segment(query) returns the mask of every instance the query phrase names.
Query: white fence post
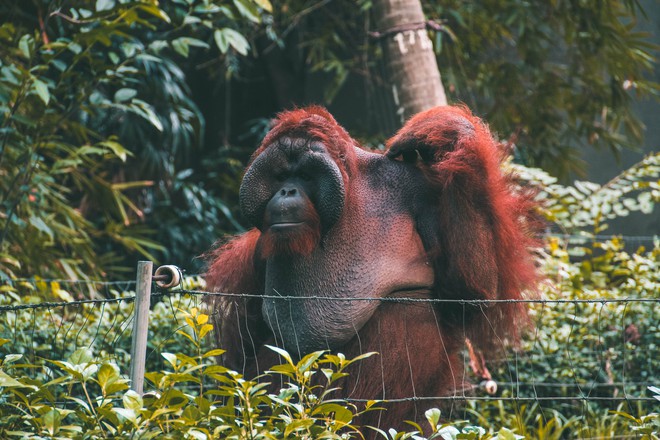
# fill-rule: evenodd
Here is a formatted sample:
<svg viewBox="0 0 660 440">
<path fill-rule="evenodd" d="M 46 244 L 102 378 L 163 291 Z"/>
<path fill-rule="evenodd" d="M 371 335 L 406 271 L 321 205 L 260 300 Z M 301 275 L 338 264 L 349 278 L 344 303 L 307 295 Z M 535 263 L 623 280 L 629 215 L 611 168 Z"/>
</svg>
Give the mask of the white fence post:
<svg viewBox="0 0 660 440">
<path fill-rule="evenodd" d="M 141 395 L 143 394 L 143 389 L 145 369 L 147 343 L 152 275 L 153 264 L 149 261 L 138 261 L 135 305 L 134 310 L 134 318 L 132 339 L 130 377 L 131 381 L 131 389 Z"/>
</svg>

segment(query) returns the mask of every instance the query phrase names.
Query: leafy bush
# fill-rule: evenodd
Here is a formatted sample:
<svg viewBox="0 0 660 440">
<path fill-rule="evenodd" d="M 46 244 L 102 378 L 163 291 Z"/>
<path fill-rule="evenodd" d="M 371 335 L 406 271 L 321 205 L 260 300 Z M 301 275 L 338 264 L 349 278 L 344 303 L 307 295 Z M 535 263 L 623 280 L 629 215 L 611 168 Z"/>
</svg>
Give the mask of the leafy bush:
<svg viewBox="0 0 660 440">
<path fill-rule="evenodd" d="M 0 16 L 11 18 L 0 23 L 0 258 L 0 279 L 33 275 L 85 280 L 116 276 L 138 255 L 154 260 L 160 257 L 197 254 L 218 236 L 224 218 L 234 219 L 221 199 L 227 189 L 209 188 L 195 172 L 205 176 L 221 164 L 226 176 L 217 183 L 227 185 L 237 162 L 220 153 L 209 154 L 207 160 L 194 169 L 195 155 L 204 134 L 204 118 L 194 102 L 183 70 L 189 57 L 201 50 L 223 58 L 246 54 L 250 45 L 239 29 L 248 29 L 271 7 L 268 0 L 235 0 L 233 6 L 222 1 L 199 0 L 164 2 L 153 0 L 76 0 L 63 3 L 46 0 L 1 2 Z M 159 220 L 175 213 L 179 222 Z M 203 248 L 191 248 L 203 241 Z"/>
<path fill-rule="evenodd" d="M 294 363 L 286 352 L 273 347 L 286 362 L 272 367 L 269 374 L 283 377 L 288 384 L 276 395 L 266 393 L 267 376 L 248 381 L 238 373 L 216 364 L 211 360 L 224 352 L 219 349 L 203 350 L 202 342 L 212 329 L 207 316 L 194 307 L 190 313 L 182 315 L 186 325 L 176 331 L 193 351 L 192 355 L 163 352 L 166 369 L 145 374 L 152 390 L 143 397 L 129 389 L 128 379 L 121 376 L 119 367 L 112 361 L 95 359 L 88 348 L 77 349 L 66 361 L 48 361 L 38 364 L 20 364 L 21 354 L 7 354 L 0 365 L 0 386 L 3 390 L 0 406 L 0 437 L 7 438 L 104 438 L 110 437 L 226 439 L 268 438 L 345 438 L 360 436 L 351 422 L 360 413 L 352 404 L 327 398 L 334 382 L 345 375 L 345 368 L 369 354 L 349 360 L 340 355 L 315 352 Z M 313 376 L 325 378 L 321 385 L 312 383 Z"/>
</svg>

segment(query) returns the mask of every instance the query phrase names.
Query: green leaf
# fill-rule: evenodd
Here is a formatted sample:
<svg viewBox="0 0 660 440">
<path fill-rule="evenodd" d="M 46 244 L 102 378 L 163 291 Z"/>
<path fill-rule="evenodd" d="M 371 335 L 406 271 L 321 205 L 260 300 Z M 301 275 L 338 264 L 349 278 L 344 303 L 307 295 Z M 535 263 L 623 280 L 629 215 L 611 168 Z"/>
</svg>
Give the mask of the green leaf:
<svg viewBox="0 0 660 440">
<path fill-rule="evenodd" d="M 31 48 L 34 44 L 34 40 L 32 36 L 28 34 L 24 35 L 23 35 L 19 41 L 19 48 L 21 52 L 26 59 L 30 59 L 31 57 Z"/>
<path fill-rule="evenodd" d="M 435 432 L 439 423 L 440 419 L 441 411 L 437 408 L 431 408 L 425 412 L 425 416 L 429 423 L 433 431 L 434 432 Z"/>
<path fill-rule="evenodd" d="M 96 3 L 96 10 L 97 12 L 106 11 L 113 9 L 115 5 L 115 0 L 97 0 Z"/>
<path fill-rule="evenodd" d="M 289 364 L 294 365 L 295 365 L 291 357 L 286 350 L 282 349 L 278 347 L 269 345 L 264 345 L 268 348 L 277 353 L 285 359 Z"/>
<path fill-rule="evenodd" d="M 248 0 L 233 0 L 233 2 L 236 7 L 241 15 L 245 17 L 249 20 L 255 23 L 260 23 L 261 19 L 259 12 L 255 4 Z"/>
<path fill-rule="evenodd" d="M 93 359 L 93 354 L 89 348 L 78 348 L 68 359 L 69 363 L 76 365 L 81 365 L 90 363 Z"/>
<path fill-rule="evenodd" d="M 186 40 L 186 38 L 178 38 L 171 41 L 172 48 L 178 53 L 184 57 L 187 58 L 189 54 L 189 46 Z"/>
<path fill-rule="evenodd" d="M 141 396 L 136 392 L 132 390 L 128 390 L 122 398 L 122 401 L 124 408 L 136 411 L 142 409 L 143 405 L 143 400 Z"/>
<path fill-rule="evenodd" d="M 272 13 L 273 9 L 272 10 L 272 5 L 269 0 L 254 0 L 255 3 L 260 7 L 268 12 Z"/>
<path fill-rule="evenodd" d="M 5 365 L 9 363 L 13 362 L 22 358 L 24 356 L 21 354 L 9 354 L 5 356 L 3 360 L 3 364 Z"/>
<path fill-rule="evenodd" d="M 173 49 L 178 53 L 187 58 L 189 54 L 189 47 L 196 47 L 209 48 L 208 44 L 200 40 L 194 38 L 186 37 L 181 37 L 176 39 L 171 42 Z"/>
<path fill-rule="evenodd" d="M 137 415 L 134 410 L 123 408 L 112 408 L 112 411 L 121 417 L 132 422 L 132 423 L 136 425 Z"/>
<path fill-rule="evenodd" d="M 498 431 L 497 440 L 517 440 L 525 438 L 523 436 L 515 435 L 513 432 L 506 428 L 502 428 Z"/>
<path fill-rule="evenodd" d="M 137 91 L 135 89 L 127 88 L 120 88 L 114 95 L 114 101 L 117 102 L 123 102 L 128 101 L 137 95 Z"/>
<path fill-rule="evenodd" d="M 30 387 L 29 385 L 24 384 L 8 375 L 8 374 L 1 370 L 0 371 L 0 388 L 7 387 Z M 32 388 L 38 389 L 35 387 L 31 387 Z"/>
<path fill-rule="evenodd" d="M 318 351 L 309 354 L 299 361 L 296 367 L 299 372 L 305 372 L 309 370 L 312 366 L 324 353 L 324 351 Z"/>
<path fill-rule="evenodd" d="M 118 367 L 112 364 L 105 363 L 101 366 L 98 372 L 97 379 L 103 391 L 107 393 L 106 389 L 107 385 L 112 383 L 119 378 L 119 372 Z"/>
<path fill-rule="evenodd" d="M 142 10 L 156 17 L 161 19 L 167 23 L 171 22 L 170 18 L 164 10 L 155 5 L 145 4 L 141 4 L 137 6 Z"/>
<path fill-rule="evenodd" d="M 199 339 L 201 339 L 205 337 L 209 332 L 213 330 L 213 326 L 210 324 L 204 324 L 199 330 Z"/>
<path fill-rule="evenodd" d="M 323 403 L 313 410 L 312 415 L 321 414 L 325 416 L 329 416 L 334 412 L 334 419 L 344 424 L 347 424 L 351 422 L 353 418 L 353 413 L 348 409 L 341 404 L 333 403 Z"/>
<path fill-rule="evenodd" d="M 223 354 L 226 350 L 220 349 L 212 349 L 214 350 L 207 351 L 207 352 L 203 354 L 203 358 L 213 357 L 218 356 Z"/>
<path fill-rule="evenodd" d="M 247 55 L 250 47 L 249 43 L 243 35 L 232 29 L 228 28 L 222 28 L 224 29 L 219 29 L 214 32 L 214 40 L 221 53 L 226 53 L 231 45 L 240 55 Z"/>
<path fill-rule="evenodd" d="M 45 105 L 48 105 L 50 98 L 50 94 L 46 83 L 34 77 L 33 83 L 33 87 L 39 98 L 43 101 Z"/>
<path fill-rule="evenodd" d="M 163 132 L 163 126 L 160 120 L 152 108 L 149 104 L 141 100 L 133 99 L 132 104 L 127 108 L 142 117 L 148 121 L 159 131 Z"/>
<path fill-rule="evenodd" d="M 58 410 L 53 409 L 44 414 L 43 419 L 44 426 L 51 436 L 51 437 L 58 433 L 60 429 L 62 417 Z"/>
<path fill-rule="evenodd" d="M 104 148 L 109 149 L 120 159 L 125 162 L 128 156 L 133 156 L 133 154 L 119 143 L 111 140 L 106 140 L 108 141 L 103 141 L 98 143 L 97 145 Z"/>
<path fill-rule="evenodd" d="M 299 419 L 291 422 L 287 424 L 284 434 L 284 438 L 290 438 L 291 434 L 296 431 L 303 430 L 303 431 L 308 429 L 315 423 L 315 419 Z"/>
<path fill-rule="evenodd" d="M 163 352 L 165 353 L 161 353 L 161 356 L 169 362 L 172 367 L 176 369 L 177 367 L 177 357 L 175 354 L 171 353 Z"/>
<path fill-rule="evenodd" d="M 214 39 L 219 50 L 223 54 L 227 52 L 229 48 L 229 43 L 226 32 L 226 28 L 222 29 L 216 29 L 214 32 Z"/>
<path fill-rule="evenodd" d="M 29 220 L 29 222 L 33 227 L 42 232 L 46 234 L 51 240 L 54 238 L 54 234 L 51 228 L 47 225 L 43 219 L 39 217 L 31 216 Z"/>
</svg>

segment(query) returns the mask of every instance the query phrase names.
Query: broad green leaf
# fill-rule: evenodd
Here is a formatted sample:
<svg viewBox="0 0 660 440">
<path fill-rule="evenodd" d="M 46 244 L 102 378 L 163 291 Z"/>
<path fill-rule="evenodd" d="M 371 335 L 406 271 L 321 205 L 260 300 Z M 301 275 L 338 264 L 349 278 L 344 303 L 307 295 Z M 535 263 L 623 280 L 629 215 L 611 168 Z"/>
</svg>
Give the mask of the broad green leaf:
<svg viewBox="0 0 660 440">
<path fill-rule="evenodd" d="M 69 363 L 73 365 L 80 365 L 87 364 L 93 361 L 93 354 L 89 348 L 80 348 L 75 351 L 71 355 L 68 359 Z"/>
<path fill-rule="evenodd" d="M 173 49 L 184 57 L 188 57 L 189 53 L 189 49 L 191 46 L 196 47 L 209 48 L 208 44 L 200 40 L 194 38 L 186 37 L 181 37 L 176 39 L 171 42 Z"/>
<path fill-rule="evenodd" d="M 233 2 L 236 7 L 241 15 L 245 17 L 249 20 L 255 23 L 259 23 L 261 20 L 258 10 L 254 3 L 249 0 L 233 0 Z"/>
<path fill-rule="evenodd" d="M 142 117 L 148 121 L 159 131 L 163 132 L 163 126 L 160 120 L 149 104 L 141 100 L 133 99 L 132 103 L 128 108 L 135 113 Z"/>
<path fill-rule="evenodd" d="M 497 440 L 517 440 L 524 439 L 524 437 L 519 435 L 514 434 L 513 432 L 506 428 L 502 428 L 498 431 Z"/>
<path fill-rule="evenodd" d="M 21 354 L 7 354 L 2 360 L 3 364 L 5 365 L 9 363 L 13 362 L 22 358 L 24 356 Z"/>
<path fill-rule="evenodd" d="M 1 370 L 0 371 L 0 388 L 7 387 L 29 387 L 37 389 L 35 388 L 37 387 L 32 387 L 28 385 L 24 384 L 8 375 L 8 374 Z"/>
<path fill-rule="evenodd" d="M 119 392 L 123 391 L 129 388 L 127 381 L 128 380 L 121 379 L 114 382 L 110 383 L 106 385 L 105 391 L 107 395 L 112 395 Z"/>
<path fill-rule="evenodd" d="M 343 405 L 336 403 L 323 403 L 311 412 L 313 415 L 320 414 L 327 416 L 329 416 L 334 412 L 334 419 L 344 424 L 347 424 L 351 422 L 353 418 L 353 413 Z"/>
<path fill-rule="evenodd" d="M 249 43 L 243 35 L 232 29 L 228 28 L 225 28 L 214 31 L 214 38 L 217 46 L 222 53 L 226 53 L 231 45 L 240 55 L 247 55 L 250 47 Z"/>
<path fill-rule="evenodd" d="M 28 34 L 24 35 L 23 35 L 19 41 L 19 48 L 21 52 L 26 59 L 30 59 L 31 57 L 31 48 L 32 48 L 34 44 L 34 40 L 32 36 Z"/>
<path fill-rule="evenodd" d="M 307 355 L 300 360 L 296 366 L 297 370 L 301 372 L 305 372 L 309 370 L 312 366 L 324 353 L 324 351 L 317 351 Z"/>
<path fill-rule="evenodd" d="M 213 357 L 222 355 L 227 350 L 219 349 L 213 349 L 209 351 L 208 350 L 205 354 L 204 352 L 203 358 Z"/>
<path fill-rule="evenodd" d="M 61 421 L 62 421 L 62 417 L 59 411 L 55 409 L 53 409 L 44 414 L 42 419 L 45 427 L 48 432 L 52 437 L 60 431 Z"/>
<path fill-rule="evenodd" d="M 121 408 L 112 408 L 112 411 L 123 418 L 130 421 L 135 424 L 137 419 L 137 415 L 135 411 L 131 409 Z"/>
<path fill-rule="evenodd" d="M 169 362 L 172 367 L 176 369 L 177 367 L 177 357 L 175 354 L 171 353 L 163 352 L 165 353 L 161 353 L 161 356 Z"/>
<path fill-rule="evenodd" d="M 51 240 L 54 238 L 54 234 L 52 230 L 46 223 L 42 218 L 33 216 L 29 219 L 30 224 L 35 228 L 40 231 L 46 234 Z"/>
<path fill-rule="evenodd" d="M 312 426 L 316 420 L 309 418 L 307 419 L 301 419 L 295 420 L 287 424 L 285 430 L 284 434 L 284 438 L 290 438 L 291 434 L 297 431 L 302 430 L 306 430 Z"/>
<path fill-rule="evenodd" d="M 111 10 L 114 8 L 115 4 L 115 0 L 97 0 L 96 3 L 96 11 L 98 12 Z"/>
<path fill-rule="evenodd" d="M 206 324 L 202 326 L 199 331 L 199 339 L 201 339 L 205 337 L 209 332 L 213 330 L 213 326 L 210 324 Z"/>
<path fill-rule="evenodd" d="M 33 83 L 33 87 L 38 96 L 43 101 L 45 105 L 48 105 L 50 98 L 50 93 L 48 87 L 46 83 L 34 77 Z"/>
<path fill-rule="evenodd" d="M 185 38 L 178 38 L 171 41 L 171 45 L 174 50 L 181 55 L 186 58 L 188 57 L 189 53 L 189 46 Z"/>
<path fill-rule="evenodd" d="M 431 408 L 425 412 L 425 416 L 429 423 L 433 431 L 434 432 L 435 432 L 439 423 L 441 412 L 439 409 L 435 408 Z"/>
<path fill-rule="evenodd" d="M 133 154 L 119 143 L 115 141 L 110 140 L 106 140 L 98 143 L 97 145 L 111 150 L 114 154 L 124 162 L 125 162 L 128 156 L 133 156 Z"/>
<path fill-rule="evenodd" d="M 120 88 L 114 95 L 114 101 L 117 102 L 124 102 L 128 101 L 137 95 L 137 91 L 135 89 L 127 88 Z"/>
<path fill-rule="evenodd" d="M 227 37 L 226 28 L 222 29 L 216 29 L 214 32 L 214 39 L 219 50 L 223 54 L 227 52 L 229 48 L 229 42 Z"/>
<path fill-rule="evenodd" d="M 285 359 L 289 364 L 294 365 L 293 361 L 291 357 L 287 351 L 278 347 L 269 345 L 264 345 L 268 348 L 277 353 Z"/>
<path fill-rule="evenodd" d="M 128 390 L 122 398 L 124 408 L 135 411 L 140 410 L 143 406 L 143 400 L 141 396 L 136 392 L 132 390 Z"/>
<path fill-rule="evenodd" d="M 116 381 L 119 377 L 119 372 L 118 367 L 112 364 L 105 363 L 101 366 L 97 375 L 97 379 L 100 385 L 104 392 L 106 392 L 106 386 Z"/>
</svg>

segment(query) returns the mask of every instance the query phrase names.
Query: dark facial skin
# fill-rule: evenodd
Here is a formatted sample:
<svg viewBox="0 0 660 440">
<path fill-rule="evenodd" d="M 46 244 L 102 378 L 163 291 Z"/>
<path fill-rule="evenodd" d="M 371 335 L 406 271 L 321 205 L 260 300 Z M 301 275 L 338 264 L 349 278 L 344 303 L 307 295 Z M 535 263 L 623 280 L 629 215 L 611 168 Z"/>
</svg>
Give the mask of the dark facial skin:
<svg viewBox="0 0 660 440">
<path fill-rule="evenodd" d="M 262 232 L 261 244 L 265 261 L 265 296 L 262 307 L 263 318 L 279 342 L 294 355 L 301 355 L 315 350 L 339 347 L 355 336 L 380 305 L 376 298 L 399 295 L 428 297 L 434 279 L 433 270 L 426 260 L 425 253 L 412 213 L 423 200 L 424 194 L 414 190 L 422 177 L 414 166 L 355 148 L 360 173 L 344 182 L 337 165 L 322 144 L 296 139 L 284 139 L 266 148 L 247 171 L 241 187 L 241 205 L 245 214 Z M 347 300 L 280 300 L 271 296 L 342 298 Z M 347 193 L 350 198 L 350 209 L 346 208 Z M 306 244 L 302 249 L 294 247 L 301 242 Z M 315 238 L 309 230 L 319 229 Z M 313 213 L 318 213 L 316 224 Z"/>
</svg>

